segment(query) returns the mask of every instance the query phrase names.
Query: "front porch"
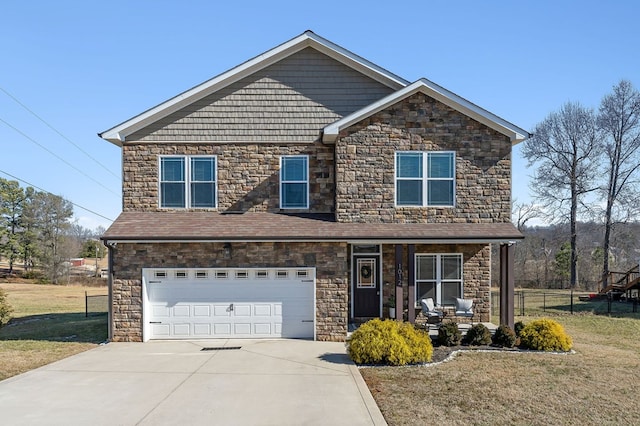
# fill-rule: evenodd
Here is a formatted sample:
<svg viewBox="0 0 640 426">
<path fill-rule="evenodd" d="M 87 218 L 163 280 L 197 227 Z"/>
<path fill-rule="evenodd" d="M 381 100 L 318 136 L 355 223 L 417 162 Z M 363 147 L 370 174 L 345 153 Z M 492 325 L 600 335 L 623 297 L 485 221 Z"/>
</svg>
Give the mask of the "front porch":
<svg viewBox="0 0 640 426">
<path fill-rule="evenodd" d="M 496 241 L 462 242 L 454 240 L 428 244 L 350 244 L 350 290 L 349 295 L 350 323 L 361 322 L 367 318 L 390 318 L 389 311 L 395 311 L 397 320 L 420 324 L 421 318 L 420 299 L 431 298 L 448 314 L 447 319 L 462 323 L 467 322 L 455 317 L 453 305 L 455 298 L 473 299 L 473 322 L 491 323 L 491 243 L 500 244 L 500 323 L 514 327 L 513 292 L 513 242 Z"/>
</svg>

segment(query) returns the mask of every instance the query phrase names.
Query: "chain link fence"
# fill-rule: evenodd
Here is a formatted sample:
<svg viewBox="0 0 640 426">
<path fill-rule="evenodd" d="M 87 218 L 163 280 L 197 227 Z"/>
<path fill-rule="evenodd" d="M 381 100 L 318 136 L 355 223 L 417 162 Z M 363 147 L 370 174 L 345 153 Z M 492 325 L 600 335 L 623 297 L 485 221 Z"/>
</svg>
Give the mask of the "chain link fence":
<svg viewBox="0 0 640 426">
<path fill-rule="evenodd" d="M 638 297 L 628 298 L 618 294 L 601 295 L 592 293 L 580 292 L 573 292 L 569 290 L 544 291 L 526 290 L 519 290 L 514 292 L 514 315 L 519 316 L 536 316 L 549 315 L 572 314 L 589 312 L 596 314 L 619 315 L 637 313 L 639 302 Z M 500 296 L 499 291 L 492 291 L 492 315 L 499 316 Z"/>
<path fill-rule="evenodd" d="M 88 292 L 85 292 L 85 317 L 100 315 L 106 315 L 108 312 L 108 295 L 89 295 Z"/>
</svg>

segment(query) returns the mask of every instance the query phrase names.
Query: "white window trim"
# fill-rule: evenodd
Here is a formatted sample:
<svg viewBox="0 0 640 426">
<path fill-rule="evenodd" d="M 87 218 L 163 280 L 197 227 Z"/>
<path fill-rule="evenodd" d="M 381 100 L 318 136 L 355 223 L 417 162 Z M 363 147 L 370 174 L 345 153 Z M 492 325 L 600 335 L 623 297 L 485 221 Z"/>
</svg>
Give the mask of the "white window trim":
<svg viewBox="0 0 640 426">
<path fill-rule="evenodd" d="M 309 209 L 310 200 L 309 157 L 308 155 L 281 155 L 280 158 L 279 185 L 279 208 L 289 210 L 304 210 Z M 289 207 L 283 206 L 283 183 L 304 183 L 306 186 L 306 203 L 305 207 Z M 306 164 L 306 175 L 307 179 L 297 181 L 293 180 L 283 181 L 283 158 L 305 158 Z"/>
<path fill-rule="evenodd" d="M 436 256 L 436 283 L 435 298 L 434 300 L 437 305 L 442 305 L 442 281 L 451 282 L 459 281 L 460 295 L 464 296 L 464 257 L 462 253 L 416 253 L 414 259 L 414 267 L 415 287 L 416 285 L 415 293 L 416 297 L 415 306 L 417 308 L 421 307 L 420 302 L 420 295 L 418 289 L 418 282 L 428 282 L 433 280 L 420 280 L 418 277 L 418 258 L 422 256 Z M 460 259 L 460 279 L 452 280 L 454 279 L 442 279 L 442 267 L 441 260 L 442 256 L 458 256 Z"/>
<path fill-rule="evenodd" d="M 431 207 L 432 208 L 451 208 L 456 206 L 456 151 L 396 151 L 394 155 L 394 207 L 413 208 Z M 428 154 L 431 153 L 453 154 L 453 163 L 452 178 L 428 178 Z M 422 205 L 412 205 L 398 204 L 397 189 L 397 184 L 398 180 L 420 180 L 422 183 Z M 428 204 L 428 182 L 438 180 L 453 181 L 453 203 L 450 205 L 432 205 Z M 423 175 L 421 178 L 398 178 L 397 174 L 398 154 L 417 154 L 415 153 L 421 154 Z"/>
<path fill-rule="evenodd" d="M 181 209 L 207 209 L 218 208 L 218 164 L 217 155 L 208 155 L 162 155 L 158 157 L 158 204 L 159 208 L 168 210 Z M 191 158 L 213 158 L 215 167 L 213 179 L 214 187 L 214 207 L 191 207 Z M 183 183 L 185 187 L 185 207 L 162 207 L 162 159 L 165 159 L 169 158 L 183 159 L 185 164 L 184 179 Z M 203 181 L 195 181 L 199 183 Z"/>
</svg>

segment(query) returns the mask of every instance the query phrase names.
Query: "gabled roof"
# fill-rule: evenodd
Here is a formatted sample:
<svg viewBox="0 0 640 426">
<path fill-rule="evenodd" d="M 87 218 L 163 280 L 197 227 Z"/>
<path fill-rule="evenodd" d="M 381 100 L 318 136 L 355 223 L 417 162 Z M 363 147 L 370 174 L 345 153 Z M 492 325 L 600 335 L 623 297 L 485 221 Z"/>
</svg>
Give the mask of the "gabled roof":
<svg viewBox="0 0 640 426">
<path fill-rule="evenodd" d="M 423 78 L 391 94 L 384 98 L 325 127 L 323 131 L 323 142 L 334 142 L 340 131 L 416 93 L 421 92 L 464 114 L 510 138 L 514 145 L 522 141 L 530 136 L 528 132 L 514 125 L 465 99 L 428 80 Z"/>
<path fill-rule="evenodd" d="M 335 222 L 330 215 L 299 215 L 262 212 L 247 212 L 240 214 L 226 214 L 215 212 L 183 211 L 170 211 L 154 212 L 123 212 L 100 239 L 111 242 L 223 242 L 238 241 L 271 242 L 276 241 L 321 242 L 371 242 L 398 243 L 402 242 L 425 243 L 476 243 L 480 244 L 512 241 L 524 238 L 512 223 L 347 223 Z"/>
<path fill-rule="evenodd" d="M 213 93 L 237 81 L 277 62 L 303 49 L 310 47 L 395 90 L 406 86 L 409 82 L 394 74 L 341 47 L 317 35 L 311 31 L 305 31 L 304 33 L 242 64 L 172 98 L 114 127 L 99 134 L 99 136 L 119 146 L 124 142 L 127 136 L 188 105 Z"/>
</svg>

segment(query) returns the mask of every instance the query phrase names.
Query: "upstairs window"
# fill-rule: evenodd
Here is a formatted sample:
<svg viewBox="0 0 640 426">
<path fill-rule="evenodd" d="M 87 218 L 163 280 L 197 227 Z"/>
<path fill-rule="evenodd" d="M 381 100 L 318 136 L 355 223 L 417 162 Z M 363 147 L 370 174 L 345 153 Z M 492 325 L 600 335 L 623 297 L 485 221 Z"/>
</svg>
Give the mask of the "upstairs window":
<svg viewBox="0 0 640 426">
<path fill-rule="evenodd" d="M 280 162 L 280 209 L 309 209 L 309 191 L 308 168 L 308 156 L 304 155 L 296 155 L 292 156 L 282 156 Z"/>
<path fill-rule="evenodd" d="M 396 206 L 439 206 L 450 207 L 454 206 L 455 194 L 455 152 L 430 152 L 405 151 L 396 153 L 395 164 L 395 177 L 396 181 L 395 194 Z"/>
<path fill-rule="evenodd" d="M 217 204 L 216 195 L 217 191 L 216 182 L 216 156 L 183 156 L 179 157 L 160 157 L 160 207 L 165 208 L 215 208 Z"/>
</svg>

